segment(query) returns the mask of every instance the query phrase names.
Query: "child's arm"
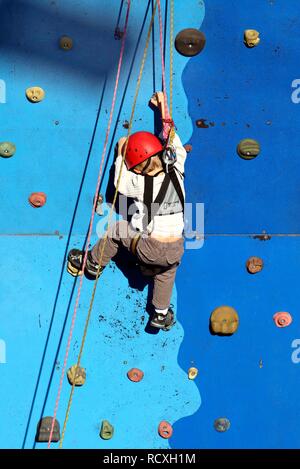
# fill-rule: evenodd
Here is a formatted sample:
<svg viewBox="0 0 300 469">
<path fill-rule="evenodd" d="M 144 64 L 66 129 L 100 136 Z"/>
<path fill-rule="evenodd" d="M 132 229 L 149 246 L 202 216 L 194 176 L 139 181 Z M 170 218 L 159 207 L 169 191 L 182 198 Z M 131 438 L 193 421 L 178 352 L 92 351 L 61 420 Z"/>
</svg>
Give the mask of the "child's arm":
<svg viewBox="0 0 300 469">
<path fill-rule="evenodd" d="M 174 137 L 173 144 L 176 150 L 177 161 L 175 165 L 180 172 L 184 174 L 184 166 L 187 154 L 187 153 L 183 146 L 180 138 L 176 132 Z M 150 102 L 153 106 L 157 107 L 160 111 L 162 120 L 166 119 L 165 118 L 165 101 L 163 91 L 156 92 L 151 98 Z M 163 130 L 160 135 L 160 138 L 163 139 Z"/>
<path fill-rule="evenodd" d="M 122 137 L 118 142 L 117 155 L 115 162 L 115 166 L 114 183 L 115 187 L 117 187 L 120 171 L 122 165 L 122 171 L 120 181 L 119 180 L 118 192 L 128 197 L 137 198 L 143 196 L 143 190 L 141 189 L 143 182 L 143 176 L 138 175 L 127 169 L 125 162 L 122 164 L 123 157 L 122 155 L 125 147 L 126 137 Z"/>
</svg>

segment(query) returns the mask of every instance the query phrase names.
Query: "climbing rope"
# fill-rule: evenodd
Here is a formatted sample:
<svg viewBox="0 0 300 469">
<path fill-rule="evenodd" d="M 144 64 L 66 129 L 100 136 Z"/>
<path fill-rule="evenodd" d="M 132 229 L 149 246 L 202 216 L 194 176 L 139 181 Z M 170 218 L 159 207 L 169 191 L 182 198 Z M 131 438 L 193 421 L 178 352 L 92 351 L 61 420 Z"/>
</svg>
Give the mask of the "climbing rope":
<svg viewBox="0 0 300 469">
<path fill-rule="evenodd" d="M 158 6 L 159 28 L 161 60 L 162 74 L 162 81 L 164 98 L 164 102 L 165 114 L 163 122 L 163 136 L 165 140 L 168 144 L 172 144 L 175 134 L 174 123 L 172 118 L 173 102 L 173 46 L 174 24 L 174 7 L 173 0 L 171 0 L 170 28 L 170 112 L 168 107 L 167 94 L 165 66 L 164 54 L 163 47 L 163 27 L 161 5 L 160 0 L 157 0 Z"/>
<path fill-rule="evenodd" d="M 131 133 L 137 100 L 139 93 L 141 81 L 146 60 L 154 20 L 157 6 L 159 0 L 156 0 L 153 11 L 147 35 L 146 43 L 138 78 L 136 88 L 131 114 L 129 122 L 128 131 L 125 144 L 120 171 L 116 185 L 115 193 L 108 217 L 107 228 L 104 236 L 100 255 L 99 264 L 93 289 L 85 324 L 84 330 L 77 362 L 75 374 L 80 365 L 89 325 L 99 278 L 100 274 L 102 261 L 108 236 L 108 232 L 113 214 L 118 194 L 118 189 L 120 184 L 124 162 L 128 144 L 128 140 Z M 75 383 L 73 383 L 71 389 L 66 412 L 62 432 L 61 438 L 59 443 L 59 447 L 62 448 L 67 425 L 69 419 L 75 387 Z M 49 443 L 52 437 L 50 434 Z M 87 253 L 86 251 L 85 258 L 86 260 Z M 55 422 L 55 418 L 54 416 L 53 422 Z M 52 423 L 52 427 L 54 427 L 54 423 Z"/>
<path fill-rule="evenodd" d="M 100 187 L 104 163 L 110 132 L 114 111 L 121 69 L 123 60 L 128 24 L 131 4 L 131 0 L 128 0 L 127 5 L 126 17 L 124 27 L 124 34 L 123 34 L 121 47 L 116 77 L 111 109 L 108 123 L 99 171 L 95 193 L 94 201 L 90 221 L 87 239 L 85 246 L 85 251 L 82 268 L 84 272 L 86 264 L 89 247 L 91 239 L 96 207 L 98 195 Z M 57 414 L 60 400 L 63 383 L 72 339 L 81 293 L 84 276 L 81 276 L 76 299 L 72 319 L 67 345 L 66 352 L 62 369 L 53 417 L 48 444 L 48 448 L 50 448 Z"/>
<path fill-rule="evenodd" d="M 174 37 L 174 0 L 170 0 L 170 46 L 169 44 L 170 50 L 170 95 L 169 99 L 170 107 L 169 114 L 170 112 L 170 118 L 173 122 L 173 59 Z M 175 127 L 174 124 L 171 128 L 170 137 L 170 144 L 172 144 L 175 136 Z"/>
</svg>

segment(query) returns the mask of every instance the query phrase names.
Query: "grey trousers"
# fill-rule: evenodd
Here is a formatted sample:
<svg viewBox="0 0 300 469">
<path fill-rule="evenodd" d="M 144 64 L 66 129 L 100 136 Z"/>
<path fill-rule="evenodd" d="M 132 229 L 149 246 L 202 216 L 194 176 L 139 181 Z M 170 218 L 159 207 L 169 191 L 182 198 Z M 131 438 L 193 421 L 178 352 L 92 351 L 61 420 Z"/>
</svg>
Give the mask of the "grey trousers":
<svg viewBox="0 0 300 469">
<path fill-rule="evenodd" d="M 156 309 L 165 309 L 169 307 L 177 269 L 179 265 L 184 252 L 184 243 L 183 238 L 173 242 L 162 242 L 149 236 L 145 238 L 141 238 L 137 245 L 136 254 L 139 260 L 145 264 L 166 267 L 166 270 L 154 276 L 154 283 L 152 303 Z M 108 229 L 108 234 L 102 258 L 101 265 L 106 266 L 109 262 L 117 253 L 121 246 L 130 251 L 131 240 L 136 236 L 137 232 L 133 230 L 127 221 L 123 220 L 116 223 Z M 100 239 L 92 249 L 92 256 L 95 262 L 99 263 L 104 240 Z"/>
</svg>

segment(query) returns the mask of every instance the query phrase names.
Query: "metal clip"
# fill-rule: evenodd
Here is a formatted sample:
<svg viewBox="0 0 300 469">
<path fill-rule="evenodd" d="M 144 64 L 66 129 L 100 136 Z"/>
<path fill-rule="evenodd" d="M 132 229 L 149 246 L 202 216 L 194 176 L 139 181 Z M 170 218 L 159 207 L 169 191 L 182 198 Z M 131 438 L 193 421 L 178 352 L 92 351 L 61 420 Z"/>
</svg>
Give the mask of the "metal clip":
<svg viewBox="0 0 300 469">
<path fill-rule="evenodd" d="M 103 216 L 104 215 L 103 206 L 103 199 L 104 201 L 103 195 L 99 194 L 98 197 L 95 212 L 96 210 L 96 212 L 99 216 Z"/>
<path fill-rule="evenodd" d="M 172 167 L 176 162 L 177 160 L 176 149 L 174 145 L 168 144 L 165 148 L 162 158 L 163 161 L 166 166 L 166 170 L 167 174 L 170 166 Z"/>
</svg>

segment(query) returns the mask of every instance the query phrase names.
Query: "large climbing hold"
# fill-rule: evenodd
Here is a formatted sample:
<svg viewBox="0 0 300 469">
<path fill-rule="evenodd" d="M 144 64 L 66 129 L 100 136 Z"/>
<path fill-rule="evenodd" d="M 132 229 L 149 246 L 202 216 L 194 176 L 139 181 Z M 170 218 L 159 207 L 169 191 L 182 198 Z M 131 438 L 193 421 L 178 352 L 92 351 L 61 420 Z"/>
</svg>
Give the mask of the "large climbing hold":
<svg viewBox="0 0 300 469">
<path fill-rule="evenodd" d="M 0 142 L 0 156 L 5 157 L 3 158 L 8 158 L 14 155 L 16 151 L 16 147 L 13 143 L 9 142 Z"/>
<path fill-rule="evenodd" d="M 80 366 L 74 365 L 70 367 L 67 373 L 68 380 L 71 385 L 77 386 L 81 386 L 85 383 L 86 377 L 86 370 Z"/>
<path fill-rule="evenodd" d="M 238 314 L 234 308 L 229 306 L 220 306 L 213 311 L 211 315 L 210 322 L 211 328 L 213 333 L 220 335 L 232 335 L 237 331 L 239 323 L 239 319 Z"/>
<path fill-rule="evenodd" d="M 255 140 L 247 138 L 247 139 L 242 140 L 238 145 L 237 150 L 238 155 L 243 159 L 247 160 L 251 160 L 255 158 L 259 155 L 260 151 L 260 143 Z"/>
<path fill-rule="evenodd" d="M 255 30 L 251 29 L 247 29 L 249 30 L 245 30 L 244 35 L 244 41 L 245 45 L 249 48 L 252 48 L 258 45 L 260 41 L 259 34 L 259 32 Z"/>
<path fill-rule="evenodd" d="M 165 439 L 170 439 L 173 433 L 173 429 L 170 423 L 166 421 L 161 421 L 158 428 L 158 432 L 161 437 Z"/>
<path fill-rule="evenodd" d="M 26 90 L 26 96 L 29 101 L 33 103 L 38 103 L 42 101 L 45 97 L 45 92 L 42 88 L 38 87 L 31 87 Z"/>
<path fill-rule="evenodd" d="M 109 421 L 103 419 L 100 432 L 100 437 L 105 440 L 108 440 L 112 438 L 114 433 L 114 429 L 113 425 L 111 425 Z"/>
<path fill-rule="evenodd" d="M 180 31 L 177 35 L 175 41 L 175 45 L 176 49 L 181 55 L 189 57 L 195 56 L 199 54 L 204 48 L 206 43 L 206 39 L 204 33 L 196 29 L 190 28 Z"/>
<path fill-rule="evenodd" d="M 37 428 L 36 441 L 39 442 L 48 442 L 49 440 L 52 426 L 53 418 L 51 417 L 43 417 L 39 422 Z M 58 442 L 60 439 L 60 427 L 59 422 L 55 419 L 54 426 L 51 441 L 52 442 Z"/>
</svg>

